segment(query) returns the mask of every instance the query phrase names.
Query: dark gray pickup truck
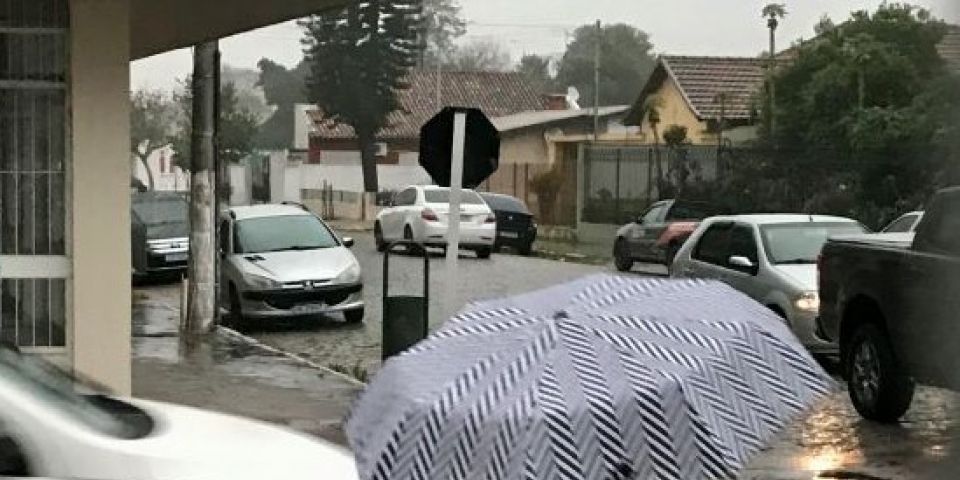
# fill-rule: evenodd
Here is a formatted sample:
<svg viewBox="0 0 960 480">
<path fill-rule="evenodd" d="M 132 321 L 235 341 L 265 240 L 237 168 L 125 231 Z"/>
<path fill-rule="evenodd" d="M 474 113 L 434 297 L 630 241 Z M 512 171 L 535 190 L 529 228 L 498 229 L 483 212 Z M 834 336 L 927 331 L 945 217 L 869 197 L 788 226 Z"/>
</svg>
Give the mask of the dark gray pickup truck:
<svg viewBox="0 0 960 480">
<path fill-rule="evenodd" d="M 821 313 L 818 322 L 818 334 L 828 340 L 839 340 L 844 376 L 847 380 L 851 399 L 858 412 L 865 418 L 883 422 L 896 422 L 908 409 L 912 400 L 915 383 L 960 390 L 960 188 L 952 188 L 936 193 L 915 234 L 881 234 L 830 239 L 824 247 L 820 261 L 820 281 Z"/>
</svg>

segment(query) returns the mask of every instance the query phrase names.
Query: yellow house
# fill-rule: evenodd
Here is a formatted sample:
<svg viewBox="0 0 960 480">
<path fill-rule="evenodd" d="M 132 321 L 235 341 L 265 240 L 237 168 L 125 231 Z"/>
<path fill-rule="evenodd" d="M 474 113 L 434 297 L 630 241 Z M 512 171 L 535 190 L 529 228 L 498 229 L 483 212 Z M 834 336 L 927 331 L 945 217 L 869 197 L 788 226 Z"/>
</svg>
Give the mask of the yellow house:
<svg viewBox="0 0 960 480">
<path fill-rule="evenodd" d="M 130 391 L 131 308 L 130 263 L 129 61 L 312 13 L 346 1 L 340 0 L 85 0 L 7 0 L 0 3 L 0 125 L 0 341 L 16 344 L 26 351 L 40 354 L 124 394 Z"/>
<path fill-rule="evenodd" d="M 724 139 L 736 142 L 755 137 L 756 131 L 754 126 L 758 111 L 757 98 L 764 81 L 764 59 L 740 57 L 665 56 L 660 57 L 658 64 L 626 118 L 625 124 L 640 127 L 640 140 L 644 143 L 654 143 L 654 131 L 650 123 L 649 107 L 656 106 L 660 119 L 657 127 L 660 134 L 672 125 L 687 127 L 688 139 L 694 144 L 714 144 L 718 142 L 718 125 L 724 124 Z"/>
</svg>

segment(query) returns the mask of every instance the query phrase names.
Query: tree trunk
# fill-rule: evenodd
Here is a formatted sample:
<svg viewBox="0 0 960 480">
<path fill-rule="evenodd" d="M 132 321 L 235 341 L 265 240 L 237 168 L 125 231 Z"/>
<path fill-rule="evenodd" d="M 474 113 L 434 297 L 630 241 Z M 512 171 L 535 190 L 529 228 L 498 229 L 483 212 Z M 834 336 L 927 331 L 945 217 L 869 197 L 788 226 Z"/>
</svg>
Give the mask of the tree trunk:
<svg viewBox="0 0 960 480">
<path fill-rule="evenodd" d="M 191 154 L 192 166 L 191 170 L 190 241 L 188 308 L 184 329 L 187 334 L 207 334 L 214 326 L 216 302 L 215 294 L 216 288 L 215 267 L 216 247 L 214 230 L 215 206 L 214 160 L 215 150 L 216 97 L 218 93 L 216 70 L 218 43 L 215 41 L 196 45 L 194 55 L 193 96 L 193 113 Z"/>
<path fill-rule="evenodd" d="M 155 180 L 152 172 L 149 166 L 148 161 L 149 155 L 153 152 L 149 152 L 141 156 L 139 153 L 136 156 L 137 158 L 144 168 L 146 170 L 148 183 L 147 184 L 148 191 L 155 191 Z"/>
<path fill-rule="evenodd" d="M 379 191 L 378 186 L 378 180 L 376 156 L 376 138 L 373 132 L 370 132 L 364 129 L 356 129 L 361 154 L 361 158 L 364 189 L 365 193 L 376 193 Z"/>
<path fill-rule="evenodd" d="M 775 47 L 775 27 L 770 27 L 770 53 L 768 71 L 770 103 L 769 105 L 770 133 L 772 138 L 774 136 L 776 128 L 775 110 L 776 102 L 775 69 L 776 56 Z"/>
</svg>

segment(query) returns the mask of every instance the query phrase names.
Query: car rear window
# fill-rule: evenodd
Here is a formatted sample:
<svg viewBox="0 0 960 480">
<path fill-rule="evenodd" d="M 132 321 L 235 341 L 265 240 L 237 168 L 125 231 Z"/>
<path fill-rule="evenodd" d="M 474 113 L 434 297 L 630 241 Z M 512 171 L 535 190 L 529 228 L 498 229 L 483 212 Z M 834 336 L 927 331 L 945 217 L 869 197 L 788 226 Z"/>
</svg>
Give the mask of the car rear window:
<svg viewBox="0 0 960 480">
<path fill-rule="evenodd" d="M 502 195 L 481 195 L 486 202 L 493 210 L 527 214 L 530 213 L 527 207 L 519 200 L 513 197 Z"/>
<path fill-rule="evenodd" d="M 668 211 L 667 220 L 700 220 L 720 214 L 720 209 L 704 204 L 677 203 Z"/>
<path fill-rule="evenodd" d="M 146 198 L 137 200 L 132 203 L 132 208 L 135 216 L 143 223 L 149 225 L 153 225 L 183 222 L 188 222 L 188 203 L 183 199 L 178 197 L 166 196 L 167 197 Z"/>
<path fill-rule="evenodd" d="M 424 191 L 426 203 L 442 204 L 446 204 L 450 202 L 450 190 L 446 189 L 430 189 Z M 479 205 L 485 204 L 481 198 L 476 192 L 468 190 L 462 190 L 461 195 L 460 204 Z"/>
</svg>

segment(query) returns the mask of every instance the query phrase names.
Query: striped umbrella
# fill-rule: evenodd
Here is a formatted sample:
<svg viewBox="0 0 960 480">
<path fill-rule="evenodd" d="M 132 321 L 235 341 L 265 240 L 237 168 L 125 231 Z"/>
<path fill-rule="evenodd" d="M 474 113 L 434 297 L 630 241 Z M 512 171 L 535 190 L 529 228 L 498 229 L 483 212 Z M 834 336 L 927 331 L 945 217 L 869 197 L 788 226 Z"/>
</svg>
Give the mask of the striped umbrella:
<svg viewBox="0 0 960 480">
<path fill-rule="evenodd" d="M 388 362 L 356 403 L 346 426 L 362 479 L 675 479 L 730 478 L 788 422 L 830 390 L 833 383 L 790 332 L 777 315 L 724 284 L 694 280 L 648 279 L 603 275 L 504 300 L 474 304 L 414 348 Z"/>
</svg>

